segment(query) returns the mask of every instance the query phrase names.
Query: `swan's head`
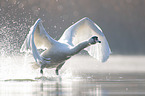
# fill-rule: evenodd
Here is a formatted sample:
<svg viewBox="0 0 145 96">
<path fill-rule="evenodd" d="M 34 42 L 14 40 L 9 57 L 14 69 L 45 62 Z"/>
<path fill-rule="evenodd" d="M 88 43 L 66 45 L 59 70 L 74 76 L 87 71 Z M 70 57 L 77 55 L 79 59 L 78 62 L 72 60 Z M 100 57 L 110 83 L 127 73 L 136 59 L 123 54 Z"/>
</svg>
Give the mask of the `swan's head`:
<svg viewBox="0 0 145 96">
<path fill-rule="evenodd" d="M 89 39 L 89 43 L 92 44 L 101 43 L 101 41 L 99 41 L 97 36 L 94 36 Z"/>
</svg>

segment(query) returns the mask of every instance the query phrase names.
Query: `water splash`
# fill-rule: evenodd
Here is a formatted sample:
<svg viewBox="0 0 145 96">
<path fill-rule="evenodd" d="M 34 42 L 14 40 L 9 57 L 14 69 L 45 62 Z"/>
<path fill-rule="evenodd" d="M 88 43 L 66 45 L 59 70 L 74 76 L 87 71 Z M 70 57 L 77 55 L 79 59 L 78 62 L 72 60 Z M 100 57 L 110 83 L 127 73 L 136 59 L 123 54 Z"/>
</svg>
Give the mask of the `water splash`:
<svg viewBox="0 0 145 96">
<path fill-rule="evenodd" d="M 8 81 L 33 81 L 37 80 L 40 81 L 38 80 L 53 81 L 58 81 L 59 79 L 57 75 L 55 73 L 55 69 L 44 69 L 44 75 L 43 77 L 40 73 L 40 68 L 34 69 L 33 64 L 33 62 L 35 62 L 34 58 L 29 54 L 24 54 L 26 55 L 13 56 L 9 56 L 1 55 L 0 58 L 0 82 L 1 80 Z M 65 79 L 68 78 L 70 78 L 72 75 L 71 70 L 69 69 L 67 70 L 63 73 L 61 73 L 61 77 Z"/>
<path fill-rule="evenodd" d="M 0 60 L 0 80 L 15 79 L 33 79 L 39 75 L 38 72 L 39 74 L 38 70 L 34 70 L 31 66 L 32 66 L 31 63 L 33 60 L 33 58 L 29 57 L 26 58 L 25 56 L 12 56 L 14 57 L 10 56 L 12 57 L 8 56 L 4 56 L 2 57 L 1 55 Z"/>
<path fill-rule="evenodd" d="M 7 55 L 19 54 L 19 50 L 25 38 L 25 36 L 28 32 L 31 24 L 32 25 L 33 24 L 35 17 L 36 19 L 36 14 L 34 14 L 33 10 L 29 10 L 28 6 L 27 8 L 26 6 L 27 2 L 23 1 L 9 0 L 5 1 L 2 1 L 3 4 L 4 2 L 3 6 L 0 6 L 0 24 L 0 55 L 4 54 Z M 40 11 L 40 8 L 37 8 L 38 11 Z M 1 51 L 2 49 L 2 53 Z"/>
</svg>

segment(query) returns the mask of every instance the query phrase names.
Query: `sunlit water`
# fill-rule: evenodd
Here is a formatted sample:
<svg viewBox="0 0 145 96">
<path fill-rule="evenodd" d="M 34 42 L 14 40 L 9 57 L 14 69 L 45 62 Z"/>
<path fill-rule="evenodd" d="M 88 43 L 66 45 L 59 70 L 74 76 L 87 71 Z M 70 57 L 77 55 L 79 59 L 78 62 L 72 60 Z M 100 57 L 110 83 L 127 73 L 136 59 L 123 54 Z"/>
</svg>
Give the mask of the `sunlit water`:
<svg viewBox="0 0 145 96">
<path fill-rule="evenodd" d="M 61 75 L 61 81 L 59 77 L 55 75 L 54 69 L 45 69 L 44 72 L 44 77 L 41 77 L 41 75 L 39 72 L 39 67 L 38 69 L 34 69 L 33 63 L 31 63 L 35 61 L 31 55 L 23 56 L 24 55 L 20 56 L 1 56 L 0 59 L 0 96 L 8 96 L 6 95 L 15 96 L 145 96 L 145 69 L 144 71 L 145 63 L 145 56 L 111 56 L 107 63 L 100 63 L 98 62 L 94 59 L 90 57 L 86 56 L 75 56 L 70 59 L 66 63 L 62 68 L 60 71 Z"/>
</svg>

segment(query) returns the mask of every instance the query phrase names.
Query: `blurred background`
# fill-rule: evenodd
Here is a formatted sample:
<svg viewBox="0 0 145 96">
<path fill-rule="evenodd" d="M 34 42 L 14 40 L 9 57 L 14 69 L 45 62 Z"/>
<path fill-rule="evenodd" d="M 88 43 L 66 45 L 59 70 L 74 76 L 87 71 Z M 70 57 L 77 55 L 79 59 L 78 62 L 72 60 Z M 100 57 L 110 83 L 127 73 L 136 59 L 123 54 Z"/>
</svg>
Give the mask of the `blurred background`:
<svg viewBox="0 0 145 96">
<path fill-rule="evenodd" d="M 104 32 L 112 50 L 113 54 L 132 55 L 144 55 L 145 53 L 145 9 L 145 0 L 0 0 L 0 53 L 1 55 L 8 54 L 19 54 L 19 50 L 29 30 L 29 29 L 38 18 L 40 18 L 43 20 L 43 24 L 46 30 L 53 38 L 58 39 L 59 39 L 65 30 L 67 28 L 74 23 L 84 17 L 88 17 L 98 24 L 102 29 Z"/>
</svg>

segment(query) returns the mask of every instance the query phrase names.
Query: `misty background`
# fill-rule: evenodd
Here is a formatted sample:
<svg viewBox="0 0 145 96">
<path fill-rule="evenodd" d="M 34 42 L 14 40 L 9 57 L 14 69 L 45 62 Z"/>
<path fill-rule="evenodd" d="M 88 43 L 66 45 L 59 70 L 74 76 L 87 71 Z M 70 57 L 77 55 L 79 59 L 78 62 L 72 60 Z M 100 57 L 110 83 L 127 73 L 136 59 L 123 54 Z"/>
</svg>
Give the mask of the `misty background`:
<svg viewBox="0 0 145 96">
<path fill-rule="evenodd" d="M 46 30 L 49 34 L 51 36 L 55 39 L 58 40 L 65 30 L 67 28 L 79 20 L 84 17 L 88 17 L 99 25 L 103 31 L 108 41 L 113 54 L 132 55 L 138 54 L 139 55 L 144 55 L 145 53 L 145 0 L 0 0 L 0 55 L 7 54 L 17 54 L 21 53 L 19 51 L 22 44 L 28 33 L 29 29 L 38 18 L 42 18 L 43 24 Z"/>
</svg>

